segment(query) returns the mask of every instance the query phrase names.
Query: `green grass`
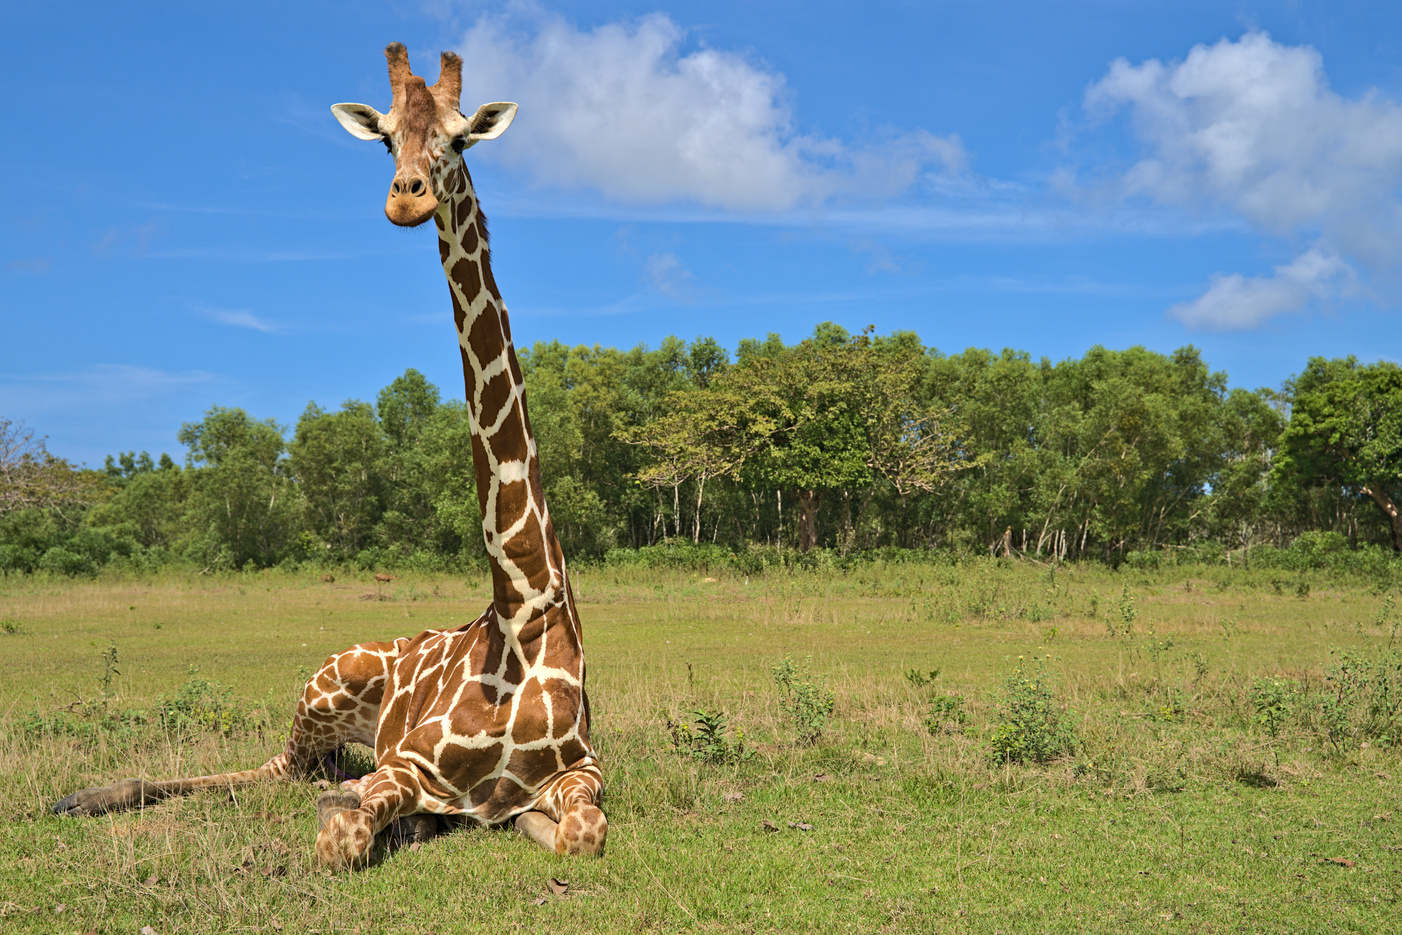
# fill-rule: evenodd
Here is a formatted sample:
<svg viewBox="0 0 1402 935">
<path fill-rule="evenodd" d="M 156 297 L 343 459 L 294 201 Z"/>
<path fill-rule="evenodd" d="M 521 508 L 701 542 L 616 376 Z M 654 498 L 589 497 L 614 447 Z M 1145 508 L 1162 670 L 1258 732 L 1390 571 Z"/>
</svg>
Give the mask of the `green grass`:
<svg viewBox="0 0 1402 935">
<path fill-rule="evenodd" d="M 392 854 L 362 873 L 330 877 L 312 865 L 315 787 L 290 783 L 193 797 L 97 819 L 55 819 L 46 806 L 74 789 L 130 775 L 158 777 L 255 766 L 280 748 L 303 672 L 350 643 L 465 622 L 486 605 L 486 577 L 407 577 L 387 585 L 286 574 L 65 582 L 0 578 L 0 652 L 10 665 L 0 690 L 0 926 L 7 932 L 297 932 L 634 931 L 853 932 L 1390 931 L 1398 924 L 1402 861 L 1399 752 L 1356 716 L 1333 744 L 1320 708 L 1340 653 L 1386 653 L 1398 622 L 1384 587 L 1312 576 L 1307 598 L 1296 580 L 1223 567 L 1132 571 L 975 562 L 739 577 L 589 567 L 575 571 L 588 655 L 595 740 L 605 767 L 610 835 L 605 859 L 573 862 L 545 853 L 514 833 L 468 829 Z M 1074 726 L 1074 748 L 1043 763 L 995 762 L 992 744 L 1020 658 L 1025 672 L 1046 666 L 1057 712 Z M 818 742 L 800 746 L 770 669 L 788 656 L 837 697 Z M 202 678 L 233 688 L 236 715 L 168 736 L 151 713 Z M 753 754 L 708 760 L 676 751 L 667 724 L 691 722 L 697 709 L 717 714 Z M 1265 718 L 1253 703 L 1264 677 L 1284 708 Z M 104 652 L 115 643 L 119 660 L 104 690 Z M 54 728 L 72 721 L 100 725 L 84 734 Z M 550 895 L 551 877 L 569 881 L 566 895 Z"/>
</svg>

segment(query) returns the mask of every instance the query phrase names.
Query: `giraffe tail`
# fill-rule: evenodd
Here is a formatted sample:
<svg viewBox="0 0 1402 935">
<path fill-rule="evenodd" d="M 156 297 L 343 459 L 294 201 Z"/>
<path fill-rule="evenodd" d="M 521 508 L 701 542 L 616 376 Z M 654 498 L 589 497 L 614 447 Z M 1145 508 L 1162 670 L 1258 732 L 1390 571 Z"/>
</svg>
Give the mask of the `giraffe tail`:
<svg viewBox="0 0 1402 935">
<path fill-rule="evenodd" d="M 227 773 L 158 781 L 150 781 L 134 778 L 122 779 L 108 785 L 80 790 L 56 802 L 50 809 L 55 815 L 89 816 L 147 806 L 172 796 L 185 795 L 206 789 L 221 788 L 226 789 L 255 784 L 271 780 L 293 778 L 293 760 L 286 751 L 256 769 Z"/>
</svg>

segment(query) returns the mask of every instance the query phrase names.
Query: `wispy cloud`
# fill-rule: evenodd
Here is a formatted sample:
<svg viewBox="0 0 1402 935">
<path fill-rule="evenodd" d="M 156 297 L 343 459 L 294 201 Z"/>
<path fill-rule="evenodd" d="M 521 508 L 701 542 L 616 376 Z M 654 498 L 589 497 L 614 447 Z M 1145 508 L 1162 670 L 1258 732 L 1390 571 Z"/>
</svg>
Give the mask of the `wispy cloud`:
<svg viewBox="0 0 1402 935">
<path fill-rule="evenodd" d="M 360 259 L 394 253 L 400 250 L 346 251 L 266 250 L 244 247 L 215 245 L 203 247 L 190 247 L 148 252 L 145 257 L 160 259 L 207 259 L 221 261 L 245 263 L 282 263 Z M 421 245 L 415 245 L 417 252 L 421 252 Z"/>
<path fill-rule="evenodd" d="M 118 253 L 134 254 L 139 256 L 148 254 L 150 243 L 162 232 L 163 225 L 159 219 L 154 218 L 138 226 L 110 226 L 99 239 L 91 244 L 92 251 L 99 254 Z"/>
<path fill-rule="evenodd" d="M 696 292 L 693 274 L 684 267 L 675 252 L 653 253 L 647 258 L 644 267 L 649 282 L 658 292 L 683 302 L 693 301 Z"/>
<path fill-rule="evenodd" d="M 251 329 L 270 334 L 281 332 L 284 326 L 261 319 L 248 310 L 244 309 L 227 309 L 208 307 L 199 307 L 199 311 L 214 321 L 231 326 Z"/>
<path fill-rule="evenodd" d="M 485 157 L 509 163 L 540 186 L 592 188 L 612 200 L 638 204 L 684 202 L 729 212 L 773 212 L 837 201 L 882 201 L 907 191 L 926 173 L 959 173 L 967 161 L 960 139 L 924 131 L 890 132 L 872 140 L 850 143 L 803 132 L 795 125 L 783 76 L 739 53 L 705 47 L 686 49 L 686 31 L 662 13 L 582 31 L 561 17 L 530 6 L 516 6 L 510 14 L 481 16 L 465 34 L 459 48 L 471 66 L 464 75 L 464 108 L 489 99 L 515 99 L 529 102 L 506 135 L 484 146 Z"/>
<path fill-rule="evenodd" d="M 51 413 L 134 404 L 168 394 L 184 392 L 190 387 L 214 382 L 218 378 L 213 374 L 202 370 L 168 371 L 128 364 L 95 364 L 84 370 L 34 373 L 30 374 L 0 373 L 0 411 L 24 413 L 30 420 Z"/>
<path fill-rule="evenodd" d="M 1250 328 L 1283 314 L 1342 300 L 1357 286 L 1360 272 L 1395 281 L 1402 250 L 1402 107 L 1374 91 L 1348 99 L 1329 89 L 1321 55 L 1312 47 L 1279 45 L 1263 32 L 1250 32 L 1239 40 L 1194 47 L 1183 62 L 1147 61 L 1137 66 L 1120 59 L 1086 92 L 1086 111 L 1101 118 L 1127 111 L 1134 134 L 1145 150 L 1142 157 L 1109 184 L 1113 194 L 1196 211 L 1225 211 L 1241 219 L 1262 236 L 1310 243 L 1292 262 L 1277 267 L 1273 276 L 1250 278 L 1232 273 L 1216 275 L 1201 298 L 1174 307 L 1170 314 L 1194 328 Z"/>
</svg>

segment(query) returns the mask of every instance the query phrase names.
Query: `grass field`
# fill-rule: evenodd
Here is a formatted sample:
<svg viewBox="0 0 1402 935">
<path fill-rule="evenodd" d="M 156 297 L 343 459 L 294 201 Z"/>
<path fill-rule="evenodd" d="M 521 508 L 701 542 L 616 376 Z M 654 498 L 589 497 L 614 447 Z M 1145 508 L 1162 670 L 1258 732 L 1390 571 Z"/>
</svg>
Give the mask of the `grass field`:
<svg viewBox="0 0 1402 935">
<path fill-rule="evenodd" d="M 312 865 L 315 785 L 284 784 L 197 796 L 98 819 L 56 819 L 47 806 L 74 789 L 136 774 L 152 778 L 252 767 L 279 749 L 304 674 L 345 645 L 467 622 L 487 604 L 486 577 L 403 577 L 378 591 L 367 574 L 324 583 L 313 573 L 95 581 L 0 579 L 0 651 L 9 668 L 0 688 L 0 927 L 6 932 L 367 932 L 570 931 L 905 932 L 1387 932 L 1402 926 L 1401 653 L 1392 653 L 1402 617 L 1385 585 L 1220 568 L 1138 572 L 978 561 L 745 577 L 587 567 L 574 572 L 585 629 L 595 739 L 608 782 L 609 852 L 601 861 L 557 859 L 514 833 L 468 829 L 389 854 L 365 872 L 331 877 Z M 771 667 L 788 657 L 799 694 L 836 702 L 815 743 L 798 743 L 822 719 L 786 712 Z"/>
</svg>

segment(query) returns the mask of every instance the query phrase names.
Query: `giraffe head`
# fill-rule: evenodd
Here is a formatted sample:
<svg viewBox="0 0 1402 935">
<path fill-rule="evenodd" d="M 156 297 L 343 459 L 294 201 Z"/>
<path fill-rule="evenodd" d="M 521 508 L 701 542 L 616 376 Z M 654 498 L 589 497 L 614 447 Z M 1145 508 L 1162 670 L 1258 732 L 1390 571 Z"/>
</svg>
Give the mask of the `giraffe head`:
<svg viewBox="0 0 1402 935">
<path fill-rule="evenodd" d="M 440 76 L 436 84 L 428 87 L 422 77 L 412 75 L 405 46 L 393 42 L 386 49 L 392 95 L 391 109 L 384 115 L 365 104 L 339 103 L 332 106 L 333 115 L 352 135 L 365 140 L 382 140 L 395 159 L 395 172 L 384 211 L 395 225 L 410 227 L 426 222 L 448 195 L 441 186 L 447 172 L 460 161 L 462 152 L 480 140 L 496 138 L 512 123 L 518 105 L 502 102 L 484 104 L 469 118 L 460 113 L 462 59 L 452 52 L 442 52 Z"/>
</svg>

